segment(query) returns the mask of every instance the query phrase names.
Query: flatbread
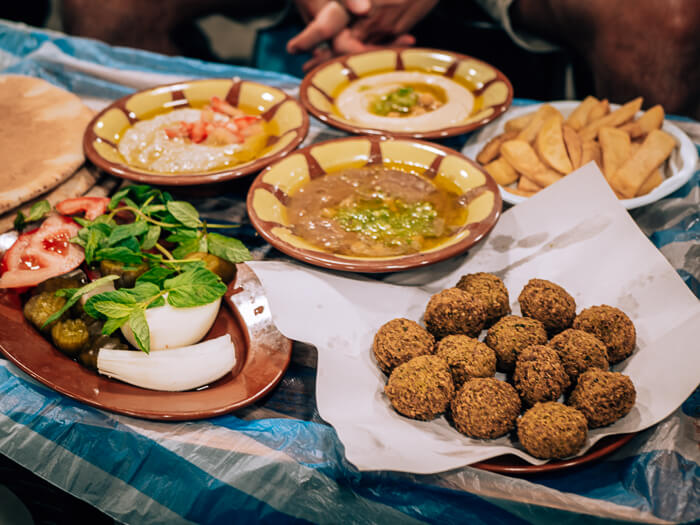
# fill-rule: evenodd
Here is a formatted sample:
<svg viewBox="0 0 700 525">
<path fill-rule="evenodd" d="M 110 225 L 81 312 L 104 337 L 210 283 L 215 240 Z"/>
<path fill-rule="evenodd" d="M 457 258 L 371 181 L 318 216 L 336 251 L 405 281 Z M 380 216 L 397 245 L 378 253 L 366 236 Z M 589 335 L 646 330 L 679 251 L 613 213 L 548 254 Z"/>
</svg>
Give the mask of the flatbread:
<svg viewBox="0 0 700 525">
<path fill-rule="evenodd" d="M 0 214 L 50 190 L 68 178 L 84 161 L 82 142 L 84 130 L 94 114 L 78 97 L 43 80 L 32 77 L 3 74 L 0 78 L 0 113 L 2 120 L 0 127 L 0 158 L 2 162 L 0 170 Z"/>
<path fill-rule="evenodd" d="M 18 211 L 22 211 L 26 216 L 34 203 L 43 200 L 47 200 L 53 207 L 59 202 L 68 198 L 82 196 L 95 185 L 98 177 L 84 166 L 66 180 L 50 191 L 4 213 L 0 214 L 0 234 L 12 229 Z"/>
</svg>

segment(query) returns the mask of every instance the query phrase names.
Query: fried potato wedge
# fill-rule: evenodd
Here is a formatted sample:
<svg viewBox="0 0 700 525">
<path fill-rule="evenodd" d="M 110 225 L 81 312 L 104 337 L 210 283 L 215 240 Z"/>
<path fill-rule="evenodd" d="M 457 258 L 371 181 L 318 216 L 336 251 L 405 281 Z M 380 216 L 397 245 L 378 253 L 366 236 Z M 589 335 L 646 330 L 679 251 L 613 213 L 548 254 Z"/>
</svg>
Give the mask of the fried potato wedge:
<svg viewBox="0 0 700 525">
<path fill-rule="evenodd" d="M 599 145 L 597 141 L 592 140 L 582 141 L 582 152 L 581 165 L 583 166 L 591 161 L 595 161 L 602 171 L 602 159 L 601 150 Z"/>
<path fill-rule="evenodd" d="M 573 111 L 566 120 L 566 124 L 574 130 L 578 131 L 580 129 L 588 122 L 588 118 L 591 111 L 599 102 L 598 99 L 592 96 L 587 96 Z"/>
<path fill-rule="evenodd" d="M 549 169 L 544 170 L 533 174 L 531 178 L 535 183 L 542 187 L 546 187 L 562 179 L 563 175 L 553 170 Z"/>
<path fill-rule="evenodd" d="M 670 155 L 676 145 L 676 141 L 672 135 L 660 130 L 652 130 L 647 136 L 642 145 L 614 174 L 609 181 L 612 187 L 626 198 L 632 198 L 637 194 L 646 180 Z"/>
<path fill-rule="evenodd" d="M 639 189 L 636 195 L 638 197 L 649 193 L 664 181 L 664 177 L 662 174 L 660 169 L 656 169 L 647 178 Z"/>
<path fill-rule="evenodd" d="M 522 175 L 519 179 L 517 189 L 522 191 L 533 192 L 533 193 L 538 191 L 543 188 L 534 181 L 526 176 Z"/>
<path fill-rule="evenodd" d="M 628 133 L 617 128 L 607 127 L 603 127 L 599 130 L 598 137 L 602 152 L 603 172 L 608 181 L 617 170 L 631 155 L 631 141 Z"/>
<path fill-rule="evenodd" d="M 521 140 L 510 140 L 504 142 L 500 148 L 500 153 L 515 170 L 526 176 L 530 177 L 538 172 L 545 171 L 547 168 L 540 160 L 535 151 L 528 142 Z"/>
<path fill-rule="evenodd" d="M 631 119 L 641 107 L 643 101 L 642 97 L 639 97 L 623 105 L 614 111 L 586 125 L 580 132 L 583 141 L 595 139 L 601 127 L 617 127 Z"/>
<path fill-rule="evenodd" d="M 527 197 L 533 196 L 536 192 L 537 191 L 531 191 L 523 190 L 519 188 L 509 187 L 504 187 L 503 189 L 508 192 L 513 194 L 516 195 Z"/>
<path fill-rule="evenodd" d="M 597 120 L 609 114 L 610 110 L 609 102 L 607 99 L 603 99 L 591 108 L 591 110 L 588 115 L 588 118 L 585 124 L 588 124 Z"/>
<path fill-rule="evenodd" d="M 501 134 L 495 137 L 488 142 L 477 156 L 476 160 L 482 164 L 488 164 L 499 156 L 500 145 L 507 140 L 513 139 L 517 136 L 518 132 L 514 131 L 510 131 Z"/>
<path fill-rule="evenodd" d="M 531 112 L 509 120 L 504 124 L 504 131 L 508 132 L 512 131 L 519 132 L 525 128 L 530 122 L 533 118 L 535 114 L 535 111 Z"/>
<path fill-rule="evenodd" d="M 484 169 L 490 174 L 499 185 L 504 186 L 510 185 L 518 180 L 518 174 L 514 168 L 507 162 L 505 158 L 501 157 L 484 165 Z"/>
<path fill-rule="evenodd" d="M 582 142 L 578 134 L 575 129 L 565 123 L 562 127 L 563 138 L 570 161 L 573 169 L 577 169 L 581 166 L 582 154 Z"/>
<path fill-rule="evenodd" d="M 528 143 L 533 143 L 545 120 L 555 114 L 560 114 L 559 111 L 549 104 L 544 104 L 537 110 L 530 121 L 519 133 L 517 137 L 518 140 L 522 140 Z"/>
<path fill-rule="evenodd" d="M 559 114 L 550 117 L 544 122 L 535 140 L 535 147 L 536 151 L 545 164 L 563 174 L 567 174 L 573 170 L 572 164 L 569 158 L 564 141 L 562 129 L 563 117 Z"/>
<path fill-rule="evenodd" d="M 644 136 L 654 129 L 660 129 L 662 125 L 665 115 L 662 105 L 656 105 L 648 110 L 636 120 L 625 125 L 620 128 L 628 133 L 634 139 Z"/>
</svg>

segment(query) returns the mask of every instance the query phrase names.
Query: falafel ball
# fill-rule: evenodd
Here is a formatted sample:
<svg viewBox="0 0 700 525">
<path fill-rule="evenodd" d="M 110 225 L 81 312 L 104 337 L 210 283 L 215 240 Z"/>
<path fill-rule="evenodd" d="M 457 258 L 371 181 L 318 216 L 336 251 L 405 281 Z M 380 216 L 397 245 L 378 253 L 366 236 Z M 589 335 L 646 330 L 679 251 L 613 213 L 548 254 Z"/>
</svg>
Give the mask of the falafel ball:
<svg viewBox="0 0 700 525">
<path fill-rule="evenodd" d="M 491 326 L 500 318 L 511 313 L 508 292 L 502 280 L 494 274 L 482 272 L 468 274 L 461 277 L 456 286 L 457 288 L 477 296 L 485 302 L 487 311 L 486 327 Z"/>
<path fill-rule="evenodd" d="M 579 378 L 577 385 L 569 397 L 568 404 L 580 410 L 586 418 L 591 429 L 608 425 L 627 415 L 635 404 L 636 396 L 636 390 L 629 377 L 617 372 L 606 371 L 593 368 L 583 373 Z"/>
<path fill-rule="evenodd" d="M 590 368 L 609 369 L 609 365 L 607 357 L 607 349 L 604 343 L 592 334 L 581 330 L 573 329 L 568 329 L 553 337 L 548 343 L 558 354 L 566 372 L 574 385 L 581 373 Z"/>
<path fill-rule="evenodd" d="M 587 424 L 586 419 L 582 413 L 576 409 L 553 401 L 538 403 L 524 413 L 518 422 L 518 437 L 525 450 L 533 456 L 541 459 L 564 458 L 574 455 L 582 448 L 586 441 L 587 435 Z"/>
<path fill-rule="evenodd" d="M 546 345 L 532 345 L 527 347 L 518 355 L 513 376 L 513 383 L 525 404 L 530 406 L 539 402 L 552 401 L 558 399 L 570 385 L 569 377 L 564 368 L 556 351 Z"/>
<path fill-rule="evenodd" d="M 486 324 L 486 305 L 482 300 L 471 294 L 457 288 L 448 288 L 435 294 L 430 298 L 425 311 L 424 318 L 427 329 L 438 339 L 452 334 L 463 334 L 473 337 L 477 337 Z"/>
<path fill-rule="evenodd" d="M 574 298 L 560 286 L 552 282 L 541 279 L 531 279 L 522 290 L 518 298 L 523 316 L 537 319 L 543 323 L 548 333 L 557 333 L 570 327 L 576 315 L 576 306 Z"/>
<path fill-rule="evenodd" d="M 398 318 L 390 321 L 381 326 L 375 335 L 372 348 L 379 367 L 387 376 L 396 367 L 417 356 L 433 354 L 434 350 L 435 339 L 431 334 L 417 323 L 411 320 L 403 318 Z"/>
<path fill-rule="evenodd" d="M 416 357 L 405 363 L 396 367 L 392 372 L 384 390 L 395 410 L 407 417 L 422 420 L 429 420 L 434 418 L 445 411 L 454 396 L 454 385 L 448 365 L 442 358 L 432 355 L 425 355 Z"/>
<path fill-rule="evenodd" d="M 440 341 L 436 348 L 436 355 L 445 359 L 450 368 L 456 388 L 460 387 L 468 379 L 476 377 L 494 377 L 497 359 L 494 351 L 484 343 L 470 337 L 460 334 L 447 336 Z"/>
<path fill-rule="evenodd" d="M 509 372 L 513 370 L 518 353 L 526 347 L 535 344 L 547 344 L 547 335 L 544 326 L 540 321 L 531 318 L 509 315 L 501 319 L 489 329 L 485 341 L 488 346 L 495 351 L 497 358 L 497 366 L 500 371 Z"/>
<path fill-rule="evenodd" d="M 573 328 L 585 331 L 594 335 L 607 346 L 609 364 L 615 364 L 623 360 L 633 353 L 636 342 L 636 331 L 633 323 L 627 315 L 620 309 L 607 305 L 600 305 L 585 309 L 574 319 Z"/>
<path fill-rule="evenodd" d="M 513 429 L 521 408 L 521 401 L 515 389 L 508 383 L 492 378 L 474 378 L 466 382 L 457 393 L 451 403 L 451 418 L 457 430 L 468 436 L 476 438 L 489 439 L 501 436 Z"/>
</svg>

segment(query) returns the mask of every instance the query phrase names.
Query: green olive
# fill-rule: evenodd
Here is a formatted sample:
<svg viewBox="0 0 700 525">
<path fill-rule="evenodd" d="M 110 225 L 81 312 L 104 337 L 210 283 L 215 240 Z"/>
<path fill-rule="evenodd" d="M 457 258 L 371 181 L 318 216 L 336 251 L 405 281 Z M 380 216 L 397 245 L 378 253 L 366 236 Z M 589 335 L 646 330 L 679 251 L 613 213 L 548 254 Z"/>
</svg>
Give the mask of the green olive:
<svg viewBox="0 0 700 525">
<path fill-rule="evenodd" d="M 222 281 L 228 284 L 233 280 L 236 274 L 236 269 L 235 265 L 219 257 L 212 254 L 200 252 L 195 252 L 190 254 L 185 258 L 190 259 L 198 259 L 203 261 L 207 269 L 208 269 L 220 277 Z"/>
<path fill-rule="evenodd" d="M 49 317 L 61 309 L 65 304 L 67 300 L 63 297 L 56 297 L 53 292 L 47 291 L 31 297 L 24 306 L 23 312 L 25 317 L 37 328 L 41 330 L 44 323 Z M 53 323 L 45 328 L 44 331 L 49 332 L 55 323 Z"/>
<path fill-rule="evenodd" d="M 52 327 L 51 334 L 54 345 L 61 351 L 72 357 L 76 357 L 82 350 L 88 346 L 90 338 L 87 326 L 83 320 L 79 319 L 66 319 L 68 320 L 59 321 Z"/>
<path fill-rule="evenodd" d="M 120 277 L 114 282 L 115 288 L 132 288 L 135 284 L 136 279 L 148 270 L 149 266 L 144 262 L 142 262 L 137 265 L 127 265 L 119 261 L 103 260 L 100 263 L 100 271 L 103 276 L 110 275 L 116 275 Z"/>
</svg>

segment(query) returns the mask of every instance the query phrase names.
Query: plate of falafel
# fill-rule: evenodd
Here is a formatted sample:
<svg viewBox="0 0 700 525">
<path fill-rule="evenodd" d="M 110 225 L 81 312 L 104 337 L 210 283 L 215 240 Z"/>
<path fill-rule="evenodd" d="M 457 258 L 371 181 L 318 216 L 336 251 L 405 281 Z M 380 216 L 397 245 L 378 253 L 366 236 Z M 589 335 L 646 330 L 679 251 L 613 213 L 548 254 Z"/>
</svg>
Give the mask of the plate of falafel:
<svg viewBox="0 0 700 525">
<path fill-rule="evenodd" d="M 700 362 L 695 343 L 700 337 L 700 303 L 662 254 L 651 244 L 618 201 L 597 169 L 589 166 L 505 212 L 489 237 L 467 254 L 429 268 L 376 278 L 313 269 L 293 262 L 252 262 L 251 266 L 266 287 L 277 327 L 288 337 L 315 345 L 318 350 L 316 397 L 320 416 L 335 428 L 349 461 L 360 470 L 387 470 L 428 474 L 474 465 L 507 472 L 566 467 L 608 453 L 629 440 L 630 436 L 661 421 L 678 407 L 698 385 Z"/>
</svg>

